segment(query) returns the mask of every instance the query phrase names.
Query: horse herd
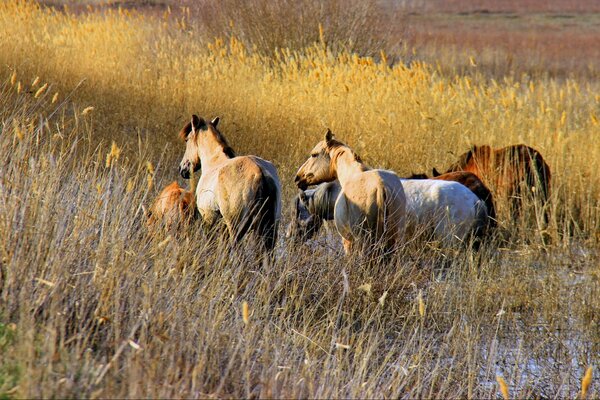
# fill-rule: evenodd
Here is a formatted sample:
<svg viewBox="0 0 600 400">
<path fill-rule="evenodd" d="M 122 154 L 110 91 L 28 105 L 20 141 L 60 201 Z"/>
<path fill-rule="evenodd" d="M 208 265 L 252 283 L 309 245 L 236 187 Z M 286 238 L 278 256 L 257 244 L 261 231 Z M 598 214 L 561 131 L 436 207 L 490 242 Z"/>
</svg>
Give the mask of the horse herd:
<svg viewBox="0 0 600 400">
<path fill-rule="evenodd" d="M 433 169 L 433 178 L 420 173 L 403 180 L 393 171 L 369 168 L 349 146 L 335 139 L 329 128 L 323 139 L 312 149 L 310 156 L 298 170 L 294 181 L 301 191 L 294 200 L 292 220 L 286 235 L 304 241 L 312 237 L 326 220 L 333 221 L 347 254 L 358 244 L 374 245 L 389 254 L 403 242 L 405 235 L 423 232 L 447 245 L 469 242 L 469 238 L 482 238 L 496 226 L 496 209 L 493 198 L 508 198 L 512 215 L 518 215 L 526 195 L 532 195 L 542 207 L 547 203 L 550 193 L 550 169 L 538 151 L 525 145 L 517 145 L 496 149 L 486 146 L 473 146 L 442 174 Z M 178 170 L 184 179 L 193 179 L 193 172 L 202 169 L 194 194 L 173 182 L 160 193 L 147 214 L 148 226 L 152 229 L 159 223 L 170 228 L 183 226 L 199 215 L 204 226 L 210 228 L 223 221 L 230 237 L 237 243 L 250 231 L 256 232 L 265 248 L 270 251 L 275 247 L 282 206 L 280 181 L 274 164 L 256 156 L 237 156 L 218 128 L 219 118 L 208 121 L 194 115 L 178 134 L 185 143 L 185 152 Z"/>
</svg>

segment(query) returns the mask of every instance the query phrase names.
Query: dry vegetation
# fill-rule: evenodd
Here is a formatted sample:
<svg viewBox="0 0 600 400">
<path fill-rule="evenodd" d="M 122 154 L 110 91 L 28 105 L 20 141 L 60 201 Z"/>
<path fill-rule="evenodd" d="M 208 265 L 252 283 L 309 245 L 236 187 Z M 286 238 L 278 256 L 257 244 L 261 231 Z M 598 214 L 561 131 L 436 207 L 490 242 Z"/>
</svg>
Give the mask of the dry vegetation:
<svg viewBox="0 0 600 400">
<path fill-rule="evenodd" d="M 117 9 L 73 14 L 42 9 L 32 3 L 7 1 L 0 4 L 0 394 L 5 397 L 499 397 L 497 375 L 504 379 L 512 397 L 576 397 L 587 366 L 599 366 L 600 269 L 600 94 L 597 81 L 519 77 L 490 78 L 478 73 L 476 58 L 469 76 L 449 76 L 438 68 L 419 63 L 389 65 L 383 52 L 380 62 L 337 49 L 326 28 L 301 50 L 256 51 L 234 38 L 205 40 L 187 13 L 151 17 Z M 480 250 L 442 248 L 420 242 L 409 244 L 385 266 L 360 257 L 344 258 L 339 244 L 325 237 L 303 246 L 280 240 L 274 260 L 263 260 L 251 238 L 238 248 L 232 247 L 215 232 L 203 232 L 198 225 L 178 238 L 166 234 L 148 238 L 140 211 L 163 185 L 177 178 L 176 166 L 183 149 L 174 135 L 193 111 L 209 117 L 221 114 L 223 131 L 239 153 L 254 153 L 275 161 L 283 181 L 286 201 L 293 195 L 292 174 L 328 125 L 370 164 L 394 169 L 403 174 L 445 166 L 472 142 L 499 145 L 524 142 L 540 150 L 554 171 L 549 244 L 541 245 L 535 219 L 526 213 L 519 222 L 501 214 L 500 233 Z M 597 378 L 586 391 L 589 399 L 600 393 Z"/>
</svg>

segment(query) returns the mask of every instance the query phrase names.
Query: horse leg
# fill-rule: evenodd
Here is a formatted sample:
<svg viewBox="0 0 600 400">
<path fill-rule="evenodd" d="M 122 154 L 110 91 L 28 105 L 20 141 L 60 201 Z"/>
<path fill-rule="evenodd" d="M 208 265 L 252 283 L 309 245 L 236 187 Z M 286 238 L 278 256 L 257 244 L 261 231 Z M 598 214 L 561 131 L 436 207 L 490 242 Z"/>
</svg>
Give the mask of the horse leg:
<svg viewBox="0 0 600 400">
<path fill-rule="evenodd" d="M 346 255 L 350 255 L 352 250 L 352 241 L 348 240 L 349 239 L 342 238 L 343 243 L 343 247 Z"/>
</svg>

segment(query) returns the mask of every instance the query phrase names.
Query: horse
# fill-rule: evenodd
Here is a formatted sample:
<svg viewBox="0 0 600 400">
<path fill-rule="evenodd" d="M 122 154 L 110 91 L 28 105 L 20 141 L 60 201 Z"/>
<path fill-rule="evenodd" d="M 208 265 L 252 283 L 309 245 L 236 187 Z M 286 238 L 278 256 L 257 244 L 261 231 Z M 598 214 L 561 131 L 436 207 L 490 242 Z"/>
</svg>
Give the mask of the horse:
<svg viewBox="0 0 600 400">
<path fill-rule="evenodd" d="M 286 238 L 297 238 L 304 242 L 312 238 L 318 232 L 324 221 L 330 221 L 334 219 L 334 215 L 335 203 L 341 191 L 341 186 L 337 180 L 330 182 L 325 182 L 320 184 L 315 188 L 302 191 L 294 198 L 294 204 L 292 212 L 292 217 L 286 233 Z"/>
<path fill-rule="evenodd" d="M 407 231 L 414 233 L 421 230 L 426 231 L 430 228 L 433 232 L 433 238 L 442 242 L 447 245 L 454 245 L 457 241 L 466 242 L 471 234 L 478 238 L 482 236 L 489 221 L 487 207 L 484 201 L 463 185 L 457 182 L 436 180 L 402 179 L 402 184 L 406 198 Z M 300 240 L 305 241 L 313 237 L 321 227 L 323 221 L 328 221 L 333 219 L 332 211 L 341 190 L 341 184 L 337 181 L 323 183 L 312 189 L 301 192 L 295 199 L 295 216 L 288 231 Z"/>
<path fill-rule="evenodd" d="M 489 219 L 488 228 L 494 228 L 497 224 L 495 206 L 492 194 L 488 188 L 477 175 L 466 171 L 456 171 L 443 174 L 430 178 L 425 174 L 413 174 L 406 179 L 429 179 L 450 181 L 454 181 L 462 184 L 474 193 L 477 197 L 485 202 L 487 212 Z"/>
<path fill-rule="evenodd" d="M 279 221 L 281 217 L 281 184 L 275 167 L 272 163 L 254 155 L 237 156 L 217 127 L 219 121 L 218 117 L 209 122 L 193 114 L 190 122 L 185 125 L 179 133 L 179 137 L 186 142 L 186 150 L 179 167 L 179 172 L 183 178 L 188 179 L 192 171 L 202 170 L 196 189 L 196 205 L 205 227 L 210 228 L 216 225 L 221 219 L 226 225 L 230 238 L 237 243 L 250 231 L 255 231 L 260 237 L 265 248 L 270 252 L 275 246 Z"/>
<path fill-rule="evenodd" d="M 175 181 L 163 189 L 154 201 L 150 209 L 146 213 L 147 225 L 150 230 L 153 230 L 157 223 L 163 223 L 167 230 L 184 226 L 194 220 L 195 216 L 195 203 L 193 193 L 183 188 Z"/>
<path fill-rule="evenodd" d="M 385 254 L 389 254 L 404 237 L 406 200 L 400 178 L 392 171 L 368 168 L 351 148 L 334 138 L 331 130 L 327 129 L 325 136 L 311 151 L 311 155 L 299 169 L 295 178 L 295 183 L 303 191 L 310 185 L 339 180 L 341 189 L 334 206 L 334 224 L 343 241 L 344 249 L 347 255 L 352 251 L 353 243 L 360 239 L 373 244 L 381 244 Z"/>
<path fill-rule="evenodd" d="M 514 216 L 518 216 L 522 203 L 522 199 L 526 193 L 522 192 L 524 186 L 545 205 L 549 201 L 550 193 L 551 172 L 548 165 L 538 151 L 523 144 L 519 144 L 496 149 L 486 145 L 479 146 L 474 145 L 446 170 L 447 172 L 466 171 L 474 173 L 489 187 L 495 190 L 496 195 L 511 200 L 511 206 Z M 434 168 L 433 173 L 434 177 L 442 175 Z M 548 218 L 545 212 L 546 223 Z"/>
</svg>

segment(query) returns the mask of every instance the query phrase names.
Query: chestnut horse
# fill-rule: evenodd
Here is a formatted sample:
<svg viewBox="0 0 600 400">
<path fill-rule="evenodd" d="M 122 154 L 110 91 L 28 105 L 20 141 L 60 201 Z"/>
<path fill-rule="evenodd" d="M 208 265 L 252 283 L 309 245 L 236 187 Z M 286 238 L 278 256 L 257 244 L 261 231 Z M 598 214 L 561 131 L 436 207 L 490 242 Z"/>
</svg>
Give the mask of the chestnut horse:
<svg viewBox="0 0 600 400">
<path fill-rule="evenodd" d="M 489 219 L 488 227 L 492 228 L 496 226 L 496 212 L 492 194 L 479 177 L 471 172 L 463 171 L 456 171 L 435 176 L 430 178 L 425 174 L 414 174 L 406 179 L 429 179 L 450 181 L 454 181 L 462 184 L 474 193 L 477 197 L 485 202 Z M 434 167 L 434 173 L 438 173 L 437 172 Z"/>
<path fill-rule="evenodd" d="M 351 148 L 333 138 L 332 132 L 328 129 L 324 139 L 314 147 L 309 158 L 298 170 L 295 180 L 298 187 L 303 190 L 309 186 L 338 179 L 342 189 L 335 202 L 334 221 L 338 232 L 342 238 L 346 254 L 350 253 L 354 242 L 360 239 L 372 244 L 382 244 L 384 252 L 388 253 L 403 239 L 405 227 L 406 200 L 400 179 L 394 172 L 368 168 Z"/>
<path fill-rule="evenodd" d="M 448 168 L 446 172 L 465 171 L 474 173 L 489 187 L 495 190 L 496 197 L 511 199 L 512 212 L 517 216 L 522 205 L 522 198 L 528 193 L 523 191 L 524 185 L 544 206 L 549 199 L 551 176 L 550 168 L 537 150 L 522 144 L 495 149 L 487 145 L 477 146 L 472 146 L 470 150 L 460 156 L 458 160 Z M 442 175 L 434 169 L 432 174 L 436 177 Z M 547 214 L 545 218 L 547 223 Z"/>
<path fill-rule="evenodd" d="M 163 189 L 153 203 L 150 209 L 146 214 L 147 220 L 147 226 L 152 230 L 157 223 L 162 222 L 167 229 L 178 228 L 191 222 L 195 216 L 195 204 L 193 192 L 183 189 L 175 180 Z"/>
<path fill-rule="evenodd" d="M 191 172 L 203 168 L 196 190 L 196 205 L 201 215 L 203 224 L 208 227 L 213 226 L 222 218 L 232 239 L 237 242 L 241 240 L 249 230 L 255 230 L 261 238 L 266 249 L 271 251 L 276 244 L 277 229 L 281 214 L 281 187 L 275 165 L 257 156 L 237 156 L 217 128 L 219 118 L 209 122 L 193 114 L 191 122 L 185 125 L 179 134 L 186 144 L 186 150 L 179 168 L 182 177 L 188 179 Z"/>
</svg>

